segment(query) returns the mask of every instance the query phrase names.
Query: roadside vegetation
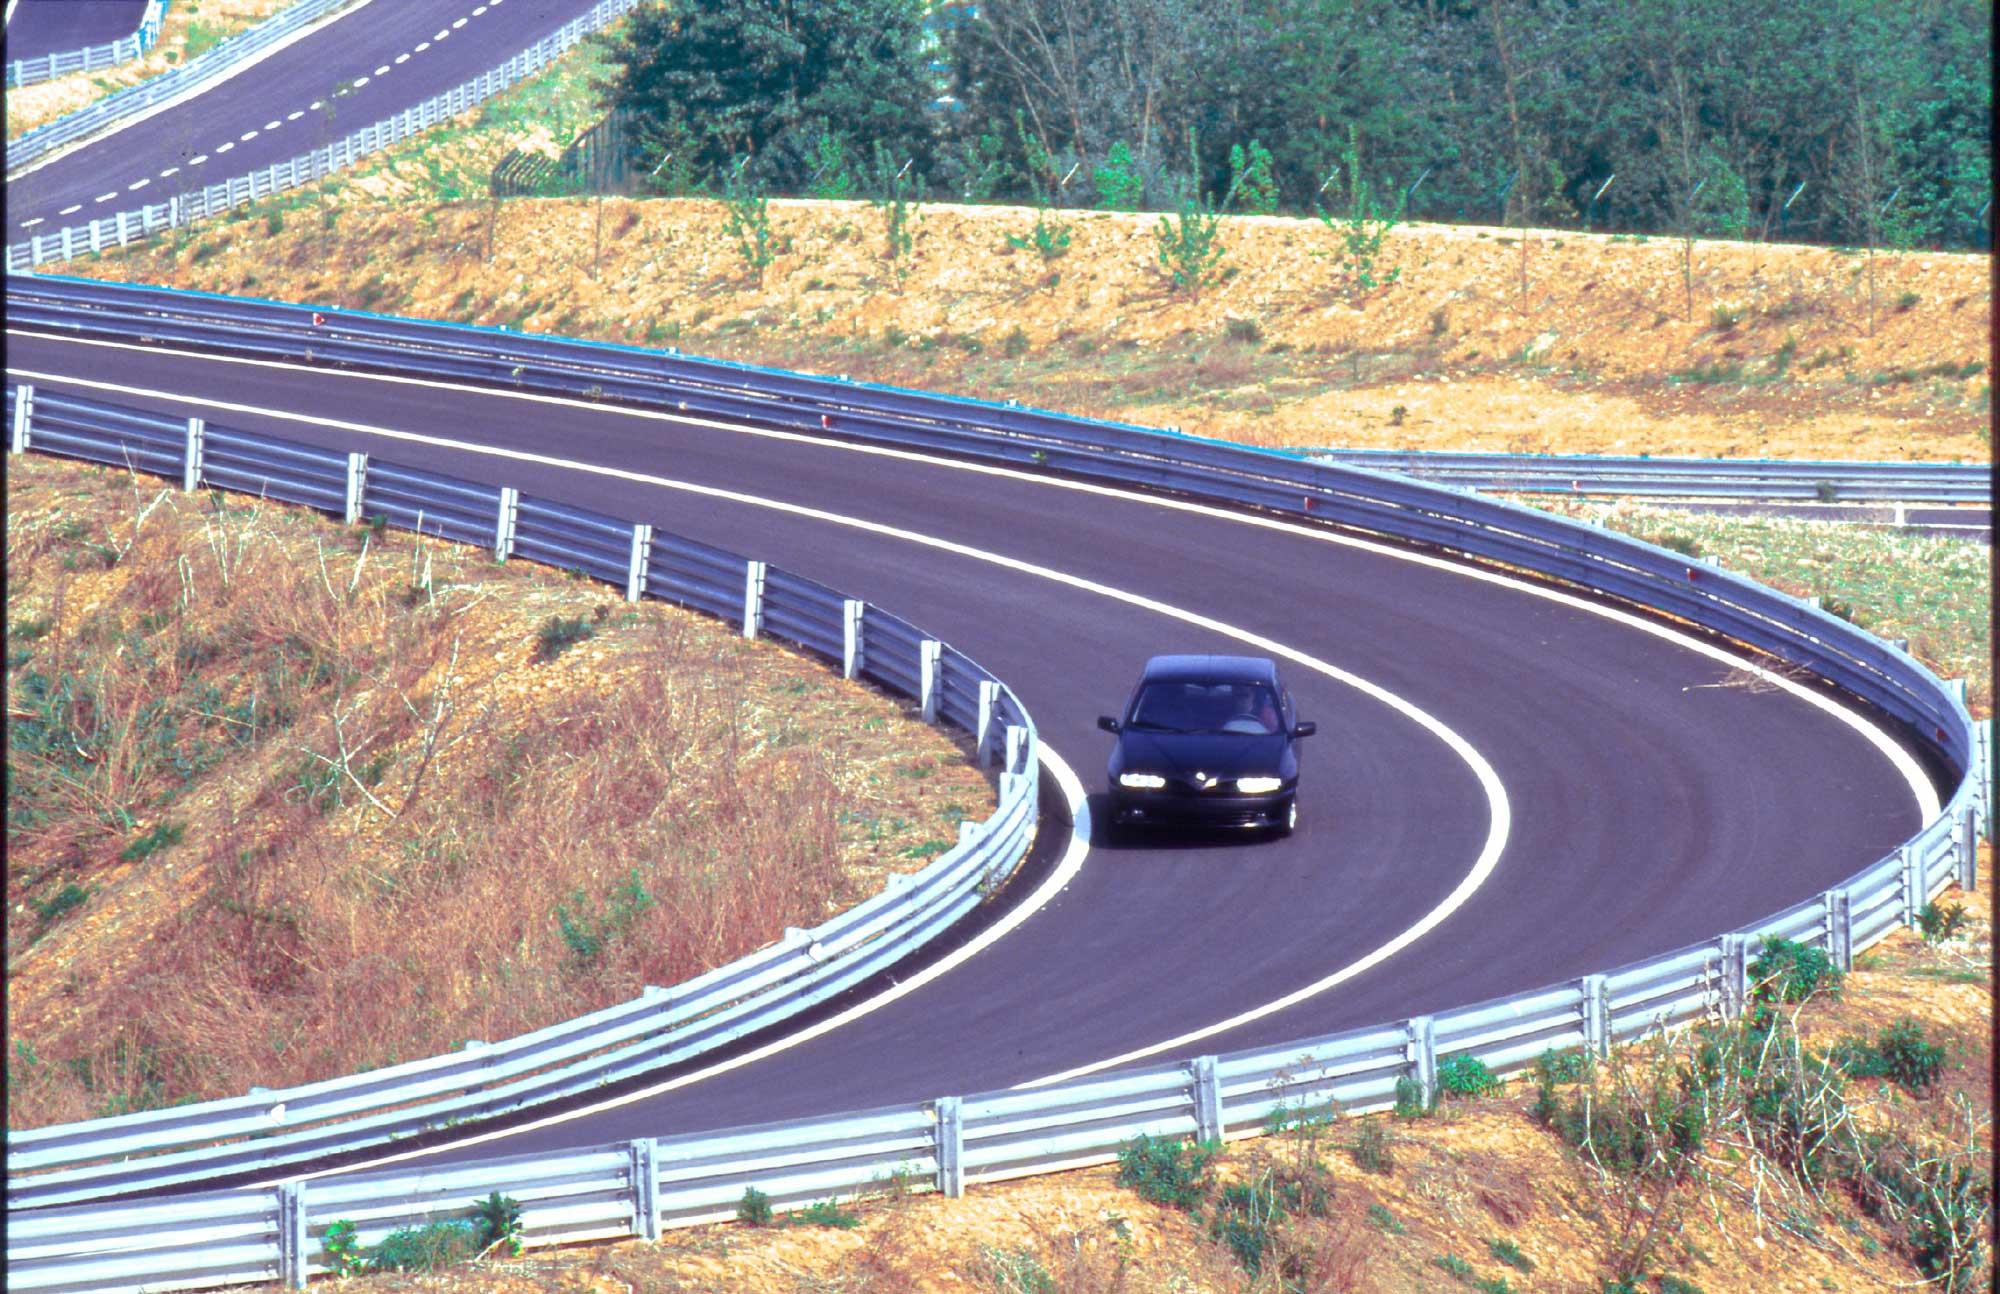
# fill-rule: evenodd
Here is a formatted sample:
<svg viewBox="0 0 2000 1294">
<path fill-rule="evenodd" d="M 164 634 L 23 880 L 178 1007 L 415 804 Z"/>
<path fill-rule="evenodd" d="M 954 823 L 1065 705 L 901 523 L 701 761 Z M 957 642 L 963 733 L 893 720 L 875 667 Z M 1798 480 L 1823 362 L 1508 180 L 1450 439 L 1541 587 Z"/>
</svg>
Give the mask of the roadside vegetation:
<svg viewBox="0 0 2000 1294">
<path fill-rule="evenodd" d="M 771 643 L 747 643 L 712 621 L 521 563 L 376 527 L 343 527 L 298 509 L 30 455 L 9 460 L 7 545 L 9 1127 L 33 1127 L 334 1076 L 511 1036 L 695 976 L 879 889 L 887 871 L 914 871 L 956 839 L 959 821 L 989 814 L 993 792 L 957 744 L 890 701 Z"/>
</svg>

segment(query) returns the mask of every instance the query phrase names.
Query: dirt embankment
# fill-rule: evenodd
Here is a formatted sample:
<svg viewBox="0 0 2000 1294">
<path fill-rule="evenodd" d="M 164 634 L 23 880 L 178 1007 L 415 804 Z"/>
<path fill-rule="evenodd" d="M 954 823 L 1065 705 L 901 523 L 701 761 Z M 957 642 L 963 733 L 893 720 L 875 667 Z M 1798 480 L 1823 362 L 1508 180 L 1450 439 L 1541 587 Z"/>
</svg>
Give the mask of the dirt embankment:
<svg viewBox="0 0 2000 1294">
<path fill-rule="evenodd" d="M 1405 226 L 1388 235 L 1372 271 L 1386 285 L 1360 290 L 1331 230 L 1315 220 L 1233 217 L 1221 222 L 1219 281 L 1197 294 L 1175 291 L 1160 269 L 1156 215 L 1067 212 L 1071 243 L 1054 259 L 1031 248 L 1034 213 L 1020 208 L 931 206 L 918 211 L 912 252 L 889 260 L 883 211 L 865 203 L 773 201 L 769 216 L 778 253 L 757 284 L 714 201 L 535 199 L 432 203 L 311 199 L 70 268 L 84 274 L 640 343 L 1058 407 L 1260 443 L 1447 449 L 1985 461 L 1990 455 L 1990 265 L 1986 256 L 1865 251 L 1467 227 Z"/>
</svg>

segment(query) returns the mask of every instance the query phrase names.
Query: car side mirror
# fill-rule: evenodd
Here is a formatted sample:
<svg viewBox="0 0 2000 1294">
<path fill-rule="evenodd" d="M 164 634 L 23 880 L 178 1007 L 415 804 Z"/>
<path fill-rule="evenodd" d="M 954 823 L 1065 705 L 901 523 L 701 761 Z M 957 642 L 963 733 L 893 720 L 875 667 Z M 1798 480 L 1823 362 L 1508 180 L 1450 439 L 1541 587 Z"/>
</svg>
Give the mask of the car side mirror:
<svg viewBox="0 0 2000 1294">
<path fill-rule="evenodd" d="M 1121 724 L 1117 718 L 1107 715 L 1100 715 L 1097 720 L 1097 724 L 1100 729 L 1115 734 L 1121 730 Z"/>
<path fill-rule="evenodd" d="M 1314 735 L 1317 729 L 1314 721 L 1303 720 L 1297 722 L 1294 726 L 1292 734 L 1294 738 L 1302 738 Z"/>
</svg>

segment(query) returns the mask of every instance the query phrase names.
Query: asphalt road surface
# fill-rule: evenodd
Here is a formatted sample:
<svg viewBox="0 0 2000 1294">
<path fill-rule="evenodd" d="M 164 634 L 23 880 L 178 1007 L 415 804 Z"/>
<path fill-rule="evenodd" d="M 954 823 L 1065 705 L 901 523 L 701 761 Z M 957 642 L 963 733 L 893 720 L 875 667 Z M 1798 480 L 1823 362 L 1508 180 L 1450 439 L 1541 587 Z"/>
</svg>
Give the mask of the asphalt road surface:
<svg viewBox="0 0 2000 1294">
<path fill-rule="evenodd" d="M 147 0 L 21 0 L 12 6 L 5 25 L 4 59 L 8 62 L 76 52 L 91 47 L 111 44 L 136 33 L 147 6 Z"/>
</svg>

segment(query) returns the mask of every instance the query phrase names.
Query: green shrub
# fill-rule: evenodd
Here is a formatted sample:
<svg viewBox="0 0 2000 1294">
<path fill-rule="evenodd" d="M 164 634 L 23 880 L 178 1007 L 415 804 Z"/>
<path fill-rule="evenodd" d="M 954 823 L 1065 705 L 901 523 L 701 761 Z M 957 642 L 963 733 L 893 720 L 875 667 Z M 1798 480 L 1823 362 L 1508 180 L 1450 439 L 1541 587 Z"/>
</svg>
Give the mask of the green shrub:
<svg viewBox="0 0 2000 1294">
<path fill-rule="evenodd" d="M 121 852 L 119 856 L 122 861 L 138 861 L 180 842 L 184 833 L 184 825 L 175 823 L 161 822 L 129 843 Z"/>
<path fill-rule="evenodd" d="M 366 1259 L 357 1238 L 355 1223 L 347 1220 L 337 1220 L 328 1224 L 321 1241 L 322 1256 L 325 1264 L 336 1274 L 345 1277 L 359 1274 L 366 1269 Z"/>
<path fill-rule="evenodd" d="M 546 661 L 554 660 L 575 643 L 593 637 L 594 631 L 592 624 L 581 617 L 565 618 L 551 615 L 543 624 L 538 634 L 537 660 Z"/>
<path fill-rule="evenodd" d="M 510 1255 L 518 1256 L 522 1248 L 522 1208 L 518 1201 L 510 1197 L 503 1196 L 496 1190 L 483 1199 L 475 1201 L 473 1221 L 478 1232 L 479 1247 L 482 1252 L 498 1243 L 505 1243 Z"/>
<path fill-rule="evenodd" d="M 471 1220 L 452 1219 L 392 1232 L 369 1252 L 368 1269 L 379 1272 L 391 1271 L 430 1272 L 470 1259 L 481 1251 L 478 1228 Z"/>
<path fill-rule="evenodd" d="M 737 1206 L 736 1216 L 739 1221 L 752 1226 L 762 1227 L 771 1224 L 773 1212 L 768 1195 L 753 1186 L 747 1186 Z"/>
<path fill-rule="evenodd" d="M 1006 242 L 1017 249 L 1033 249 L 1045 263 L 1065 256 L 1071 245 L 1073 226 L 1056 215 L 1053 209 L 1045 207 L 1038 211 L 1035 225 L 1027 236 L 1006 235 Z"/>
<path fill-rule="evenodd" d="M 991 1290 L 996 1294 L 1058 1294 L 1058 1283 L 1032 1250 L 1024 1247 L 1004 1248 L 982 1244 L 968 1268 L 968 1274 L 975 1284 Z"/>
<path fill-rule="evenodd" d="M 1778 938 L 1766 938 L 1757 957 L 1748 967 L 1748 976 L 1756 1009 L 1751 1017 L 1758 1027 L 1766 1027 L 1776 1005 L 1801 1003 L 1821 990 L 1833 996 L 1839 993 L 1844 976 L 1825 949 Z"/>
<path fill-rule="evenodd" d="M 1358 1127 L 1355 1141 L 1350 1149 L 1357 1165 L 1371 1174 L 1386 1175 L 1394 1169 L 1394 1158 L 1390 1139 L 1384 1125 L 1378 1120 L 1368 1120 Z"/>
<path fill-rule="evenodd" d="M 1470 1098 L 1484 1095 L 1500 1090 L 1500 1081 L 1483 1061 L 1468 1054 L 1449 1056 L 1438 1065 L 1438 1088 L 1444 1095 L 1460 1098 Z"/>
<path fill-rule="evenodd" d="M 1143 1198 L 1153 1202 L 1191 1210 L 1198 1204 L 1208 1180 L 1210 1163 L 1220 1149 L 1212 1144 L 1197 1144 L 1163 1136 L 1157 1137 L 1142 1134 L 1121 1146 L 1118 1155 L 1117 1182 L 1133 1189 Z"/>
<path fill-rule="evenodd" d="M 1229 318 L 1225 322 L 1225 334 L 1230 340 L 1247 344 L 1253 344 L 1262 340 L 1264 334 L 1260 324 L 1255 319 Z"/>
<path fill-rule="evenodd" d="M 1386 1206 L 1376 1203 L 1368 1205 L 1367 1214 L 1371 1222 L 1390 1235 L 1405 1235 L 1406 1229 Z"/>
<path fill-rule="evenodd" d="M 1836 1044 L 1829 1056 L 1850 1074 L 1859 1077 L 1888 1079 L 1914 1094 L 1921 1094 L 1933 1087 L 1941 1075 L 1945 1064 L 1945 1048 L 1927 1040 L 1921 1025 L 1913 1019 L 1906 1018 L 1881 1030 L 1874 1045 L 1852 1037 Z"/>
<path fill-rule="evenodd" d="M 46 899 L 28 898 L 27 905 L 45 927 L 86 901 L 94 891 L 70 882 L 64 884 L 55 894 Z"/>
<path fill-rule="evenodd" d="M 1487 1242 L 1489 1251 L 1494 1258 L 1524 1273 L 1532 1272 L 1535 1265 L 1512 1240 L 1489 1238 Z"/>
<path fill-rule="evenodd" d="M 837 1199 L 830 1199 L 811 1203 L 795 1215 L 793 1220 L 799 1224 L 845 1229 L 853 1229 L 860 1225 L 861 1219 L 858 1213 L 840 1208 Z"/>
<path fill-rule="evenodd" d="M 1109 149 L 1104 165 L 1092 169 L 1092 178 L 1099 195 L 1098 208 L 1104 210 L 1137 210 L 1142 203 L 1144 184 L 1136 169 L 1135 160 L 1129 146 L 1122 141 L 1117 141 Z"/>
<path fill-rule="evenodd" d="M 1174 217 L 1161 216 L 1155 230 L 1159 266 L 1177 290 L 1198 297 L 1202 288 L 1215 280 L 1226 249 L 1219 239 L 1219 215 L 1197 196 L 1182 198 Z"/>
<path fill-rule="evenodd" d="M 726 215 L 724 233 L 733 240 L 744 263 L 751 269 L 756 285 L 761 288 L 764 284 L 765 272 L 776 256 L 768 210 L 768 196 L 763 185 L 745 178 L 745 170 L 749 159 L 744 157 L 722 177 Z"/>
<path fill-rule="evenodd" d="M 1955 903 L 1940 904 L 1934 901 L 1926 904 L 1919 913 L 1919 927 L 1924 938 L 1932 942 L 1952 938 L 1966 921 L 1966 914 L 1963 906 Z"/>
<path fill-rule="evenodd" d="M 1397 1078 L 1394 1091 L 1394 1116 L 1403 1119 L 1412 1119 L 1427 1116 L 1431 1111 L 1431 1107 L 1424 1099 L 1422 1087 L 1414 1078 L 1406 1076 Z"/>
</svg>

